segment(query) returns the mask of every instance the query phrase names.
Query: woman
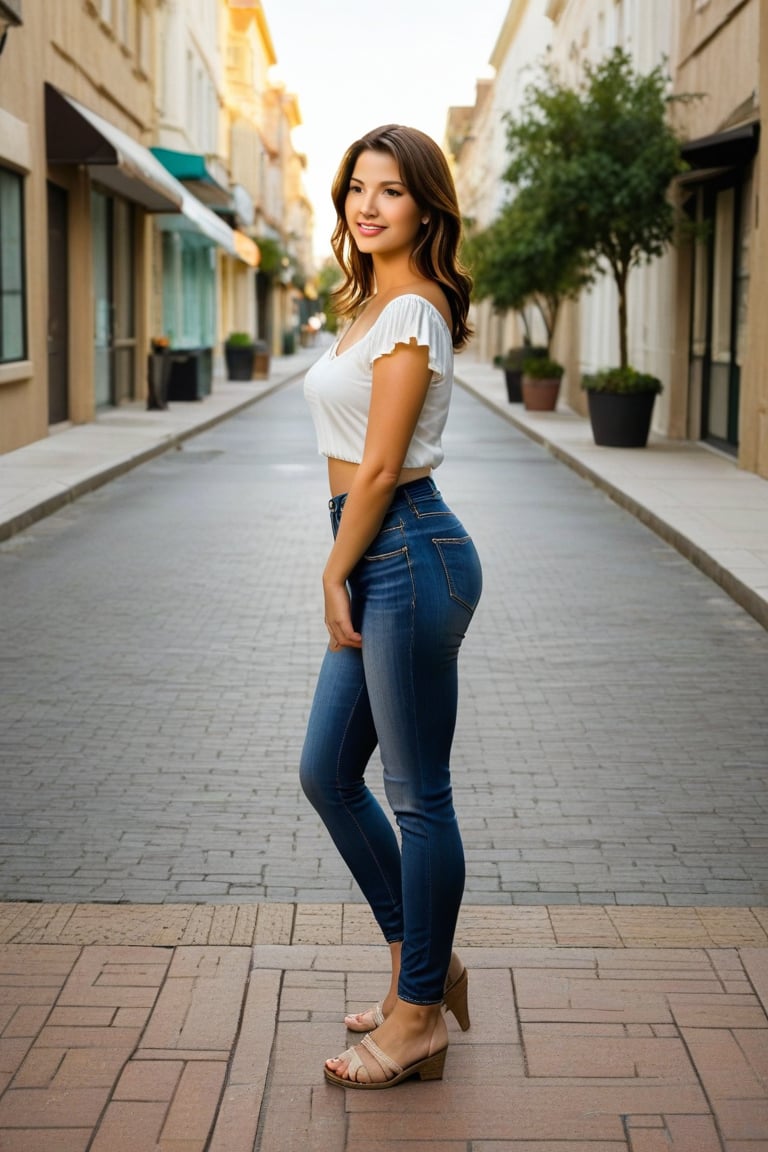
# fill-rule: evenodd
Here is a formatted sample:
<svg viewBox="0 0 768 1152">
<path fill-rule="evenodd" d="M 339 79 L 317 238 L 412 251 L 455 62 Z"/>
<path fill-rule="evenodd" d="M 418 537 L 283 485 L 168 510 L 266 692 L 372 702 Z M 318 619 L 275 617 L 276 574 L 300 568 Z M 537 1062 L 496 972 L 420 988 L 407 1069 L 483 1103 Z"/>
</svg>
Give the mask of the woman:
<svg viewBox="0 0 768 1152">
<path fill-rule="evenodd" d="M 442 151 L 429 137 L 414 129 L 392 125 L 371 132 L 347 149 L 331 190 L 338 218 L 331 242 L 346 278 L 336 295 L 338 313 L 351 320 L 338 342 L 309 370 L 305 386 L 321 453 L 327 456 L 334 541 L 323 577 L 328 648 L 320 672 L 301 761 L 301 782 L 368 901 L 391 951 L 392 973 L 389 993 L 375 1009 L 345 1019 L 350 1030 L 369 1033 L 360 1044 L 324 1065 L 328 1081 L 353 1088 L 387 1088 L 409 1077 L 441 1078 L 448 1041 L 443 1001 L 467 1028 L 466 973 L 451 948 L 464 884 L 463 848 L 452 803 L 449 758 L 456 716 L 458 650 L 481 593 L 481 570 L 473 543 L 439 494 L 430 473 L 443 459 L 441 444 L 453 377 L 453 351 L 467 342 L 470 281 L 457 259 L 460 219 L 452 178 Z M 378 743 L 383 766 L 385 791 L 400 830 L 402 845 L 364 780 L 365 766 Z"/>
</svg>

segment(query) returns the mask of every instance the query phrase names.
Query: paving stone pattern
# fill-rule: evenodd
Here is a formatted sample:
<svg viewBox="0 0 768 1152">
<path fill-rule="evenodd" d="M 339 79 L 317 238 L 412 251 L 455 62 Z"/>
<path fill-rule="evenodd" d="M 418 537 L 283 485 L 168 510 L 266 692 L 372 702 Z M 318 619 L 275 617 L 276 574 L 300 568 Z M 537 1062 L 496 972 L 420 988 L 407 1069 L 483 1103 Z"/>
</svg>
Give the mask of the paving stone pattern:
<svg viewBox="0 0 768 1152">
<path fill-rule="evenodd" d="M 322 1060 L 347 1046 L 342 1016 L 380 997 L 387 950 L 348 943 L 343 947 L 315 942 L 302 944 L 136 946 L 132 945 L 0 943 L 0 1148 L 5 1152 L 355 1152 L 664 1152 L 765 1152 L 768 1140 L 768 949 L 745 947 L 469 947 L 464 954 L 470 970 L 471 1029 L 462 1034 L 449 1017 L 450 1048 L 443 1082 L 408 1082 L 390 1092 L 348 1092 L 323 1082 Z M 0 925 L 19 915 L 0 906 Z M 662 920 L 666 909 L 645 909 Z M 626 909 L 630 923 L 640 910 Z"/>
<path fill-rule="evenodd" d="M 298 384 L 293 383 L 225 423 L 84 498 L 0 546 L 0 898 L 11 900 L 198 903 L 350 903 L 361 898 L 297 785 L 296 767 L 316 671 L 325 645 L 319 577 L 330 537 L 324 472 Z M 462 693 L 454 762 L 456 799 L 467 852 L 467 903 L 476 905 L 764 905 L 767 893 L 768 634 L 718 588 L 641 524 L 479 402 L 459 390 L 446 437 L 447 459 L 437 479 L 477 540 L 484 564 L 486 591 L 462 653 Z"/>
</svg>

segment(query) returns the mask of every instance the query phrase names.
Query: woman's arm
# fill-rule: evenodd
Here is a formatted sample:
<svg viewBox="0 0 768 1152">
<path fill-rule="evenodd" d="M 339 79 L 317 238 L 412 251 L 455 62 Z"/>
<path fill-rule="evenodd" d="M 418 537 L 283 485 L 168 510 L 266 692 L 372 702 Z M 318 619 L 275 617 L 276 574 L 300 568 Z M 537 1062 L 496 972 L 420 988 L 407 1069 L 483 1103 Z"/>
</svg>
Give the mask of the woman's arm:
<svg viewBox="0 0 768 1152">
<path fill-rule="evenodd" d="M 361 646 L 361 635 L 353 630 L 346 580 L 378 531 L 391 500 L 425 399 L 431 376 L 428 361 L 428 348 L 414 344 L 397 344 L 392 354 L 381 356 L 374 362 L 371 398 L 363 457 L 347 496 L 338 532 L 323 575 L 325 603 L 325 620 L 333 647 Z"/>
</svg>

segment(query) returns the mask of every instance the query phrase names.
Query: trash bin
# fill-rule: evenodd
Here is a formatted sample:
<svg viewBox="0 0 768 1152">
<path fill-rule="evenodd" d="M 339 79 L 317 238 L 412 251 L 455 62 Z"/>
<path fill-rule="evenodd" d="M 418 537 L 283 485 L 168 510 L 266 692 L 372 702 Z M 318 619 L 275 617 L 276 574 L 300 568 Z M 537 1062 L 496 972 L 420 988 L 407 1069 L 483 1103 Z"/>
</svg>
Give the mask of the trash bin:
<svg viewBox="0 0 768 1152">
<path fill-rule="evenodd" d="M 283 333 L 282 347 L 283 355 L 293 355 L 296 350 L 296 336 L 294 330 L 285 330 Z"/>
<path fill-rule="evenodd" d="M 190 348 L 166 352 L 165 356 L 169 363 L 169 370 L 167 390 L 167 399 L 171 401 L 198 401 L 211 392 L 211 378 L 212 350 L 208 348 Z"/>
<path fill-rule="evenodd" d="M 260 379 L 268 378 L 270 370 L 270 355 L 269 348 L 266 342 L 262 341 L 256 341 L 254 348 L 253 378 Z"/>
</svg>

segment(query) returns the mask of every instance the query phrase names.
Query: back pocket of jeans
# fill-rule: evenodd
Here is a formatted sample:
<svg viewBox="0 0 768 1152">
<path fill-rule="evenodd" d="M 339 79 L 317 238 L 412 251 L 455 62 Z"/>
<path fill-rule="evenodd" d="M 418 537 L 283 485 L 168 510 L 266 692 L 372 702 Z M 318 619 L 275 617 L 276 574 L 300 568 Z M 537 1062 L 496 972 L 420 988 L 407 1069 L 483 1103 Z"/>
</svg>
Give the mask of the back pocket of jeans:
<svg viewBox="0 0 768 1152">
<path fill-rule="evenodd" d="M 433 538 L 433 543 L 439 555 L 445 574 L 449 593 L 452 599 L 463 605 L 472 614 L 479 602 L 482 586 L 482 576 L 480 562 L 472 539 L 468 536 L 457 538 Z"/>
</svg>

